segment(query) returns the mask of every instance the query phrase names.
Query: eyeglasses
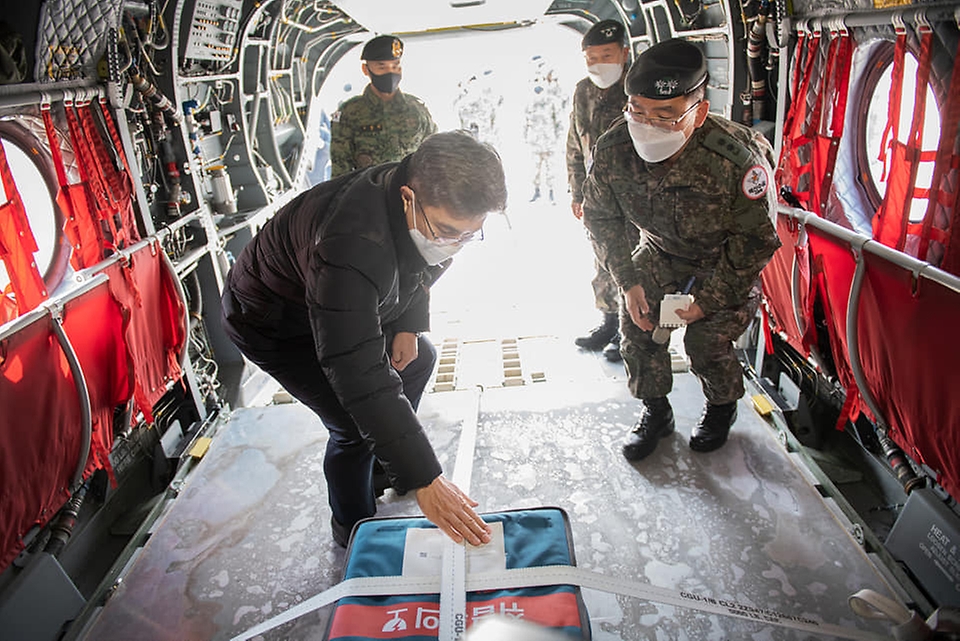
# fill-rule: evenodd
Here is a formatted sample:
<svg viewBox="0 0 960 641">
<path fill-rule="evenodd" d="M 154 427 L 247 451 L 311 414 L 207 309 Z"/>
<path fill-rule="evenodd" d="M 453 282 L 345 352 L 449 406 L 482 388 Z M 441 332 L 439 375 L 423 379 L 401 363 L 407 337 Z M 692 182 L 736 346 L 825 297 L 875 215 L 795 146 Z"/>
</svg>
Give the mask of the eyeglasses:
<svg viewBox="0 0 960 641">
<path fill-rule="evenodd" d="M 426 222 L 429 231 L 435 242 L 441 245 L 464 244 L 476 240 L 482 240 L 484 239 L 482 226 L 479 230 L 462 232 L 457 236 L 438 235 L 435 231 L 429 219 L 420 205 L 419 201 L 414 194 L 414 205 L 416 209 Z"/>
<path fill-rule="evenodd" d="M 623 112 L 626 119 L 636 123 L 647 123 L 653 126 L 668 129 L 674 128 L 689 114 L 701 104 L 702 100 L 699 100 L 686 110 L 678 117 L 674 119 L 669 119 L 646 116 L 636 111 L 633 105 L 629 101 L 624 107 Z"/>
</svg>

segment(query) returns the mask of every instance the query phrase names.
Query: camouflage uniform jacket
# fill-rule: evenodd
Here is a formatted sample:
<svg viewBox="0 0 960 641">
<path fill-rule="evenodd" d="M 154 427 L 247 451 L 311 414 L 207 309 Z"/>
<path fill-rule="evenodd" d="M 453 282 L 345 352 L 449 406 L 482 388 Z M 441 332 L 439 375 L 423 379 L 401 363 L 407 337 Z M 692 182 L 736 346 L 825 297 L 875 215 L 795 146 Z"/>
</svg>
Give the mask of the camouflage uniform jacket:
<svg viewBox="0 0 960 641">
<path fill-rule="evenodd" d="M 331 120 L 331 157 L 333 177 L 366 167 L 399 160 L 416 150 L 424 138 L 438 130 L 425 104 L 415 96 L 398 91 L 390 101 L 382 101 L 368 84 L 362 95 L 353 97 L 345 102 Z"/>
<path fill-rule="evenodd" d="M 525 109 L 525 119 L 523 131 L 524 141 L 537 152 L 542 153 L 552 152 L 558 149 L 558 144 L 564 128 L 564 101 L 561 95 L 547 90 L 535 95 Z"/>
<path fill-rule="evenodd" d="M 656 281 L 665 290 L 696 275 L 697 281 L 692 293 L 705 314 L 743 305 L 760 272 L 780 244 L 773 222 L 776 201 L 773 177 L 773 152 L 766 140 L 757 132 L 710 114 L 702 127 L 696 129 L 683 151 L 669 163 L 647 164 L 634 150 L 625 121 L 621 120 L 598 141 L 593 167 L 584 187 L 584 221 L 595 242 L 599 257 L 624 292 L 642 281 L 641 274 Z M 640 247 L 633 257 L 626 232 L 631 224 L 642 230 Z"/>
<path fill-rule="evenodd" d="M 566 145 L 566 161 L 569 186 L 573 202 L 583 202 L 582 188 L 592 161 L 594 145 L 607 128 L 621 115 L 626 101 L 622 76 L 617 83 L 605 89 L 600 89 L 588 78 L 581 79 L 575 88 Z"/>
</svg>

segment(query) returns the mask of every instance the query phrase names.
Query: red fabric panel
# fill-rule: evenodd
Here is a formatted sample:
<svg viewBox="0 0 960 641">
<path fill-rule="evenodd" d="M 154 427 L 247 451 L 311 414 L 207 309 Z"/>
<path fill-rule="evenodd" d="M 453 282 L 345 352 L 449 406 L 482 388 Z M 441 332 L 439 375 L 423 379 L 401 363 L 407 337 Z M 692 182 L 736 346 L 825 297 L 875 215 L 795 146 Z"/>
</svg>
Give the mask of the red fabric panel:
<svg viewBox="0 0 960 641">
<path fill-rule="evenodd" d="M 901 249 L 905 240 L 908 214 L 901 208 L 907 193 L 911 190 L 909 169 L 906 158 L 907 150 L 906 145 L 894 140 L 891 144 L 890 166 L 891 170 L 887 180 L 884 201 L 873 220 L 873 235 L 876 240 L 888 246 Z"/>
<path fill-rule="evenodd" d="M 818 112 L 821 122 L 814 124 L 819 128 L 813 137 L 810 208 L 821 216 L 833 220 L 845 218 L 842 212 L 838 212 L 834 215 L 828 215 L 828 204 L 833 182 L 833 176 L 839 144 L 843 135 L 845 114 L 849 87 L 849 78 L 854 46 L 852 37 L 845 34 L 838 34 L 830 41 L 827 57 L 827 68 L 818 98 L 820 105 Z"/>
<path fill-rule="evenodd" d="M 58 203 L 67 218 L 64 229 L 73 249 L 71 256 L 71 264 L 77 271 L 100 263 L 103 256 L 102 247 L 104 242 L 96 218 L 95 207 L 90 200 L 89 189 L 85 183 L 62 185 L 57 196 Z"/>
<path fill-rule="evenodd" d="M 133 253 L 127 262 L 110 264 L 104 271 L 109 277 L 110 291 L 123 308 L 127 321 L 124 332 L 128 349 L 134 365 L 134 398 L 148 423 L 153 423 L 152 407 L 165 392 L 167 383 L 181 378 L 180 358 L 186 339 L 186 321 L 185 304 L 181 298 L 175 281 L 164 260 L 158 243 L 154 241 Z"/>
<path fill-rule="evenodd" d="M 858 395 L 855 382 L 849 362 L 849 353 L 846 337 L 848 299 L 856 266 L 855 260 L 852 250 L 846 243 L 832 238 L 812 227 L 807 228 L 812 267 L 813 290 L 822 300 L 830 342 L 831 352 L 840 382 L 848 391 L 848 395 Z M 857 416 L 864 409 L 858 399 L 848 399 L 851 420 Z"/>
<path fill-rule="evenodd" d="M 920 234 L 921 241 L 917 253 L 919 258 L 940 266 L 950 273 L 960 274 L 960 266 L 955 262 L 960 253 L 957 247 L 960 241 L 951 248 L 950 243 L 951 231 L 957 220 L 957 199 L 960 195 L 957 167 L 960 157 L 957 148 L 957 135 L 960 124 L 960 65 L 954 64 L 945 104 L 940 109 L 941 136 L 938 142 L 936 162 L 930 188 L 931 194 Z M 929 240 L 937 241 L 942 247 L 930 247 Z M 960 58 L 960 41 L 954 60 Z M 937 232 L 944 234 L 941 238 L 937 238 Z M 944 253 L 949 260 L 944 260 Z"/>
<path fill-rule="evenodd" d="M 833 175 L 839 143 L 843 135 L 845 113 L 849 88 L 849 76 L 854 45 L 853 39 L 848 33 L 832 32 L 828 41 L 818 33 L 811 34 L 808 39 L 802 34 L 798 41 L 794 62 L 793 92 L 791 105 L 785 120 L 783 143 L 777 177 L 778 185 L 789 187 L 805 208 L 846 227 L 850 226 L 840 207 L 835 198 L 831 200 Z M 822 48 L 826 48 L 824 69 L 816 70 Z"/>
<path fill-rule="evenodd" d="M 785 334 L 788 342 L 792 347 L 805 356 L 809 355 L 809 350 L 795 320 L 792 296 L 793 259 L 799 260 L 800 280 L 799 286 L 801 313 L 808 328 L 813 325 L 807 310 L 810 284 L 809 255 L 806 245 L 798 248 L 799 227 L 797 222 L 784 215 L 777 215 L 777 231 L 781 242 L 781 246 L 761 273 L 761 278 L 764 296 L 776 330 Z"/>
<path fill-rule="evenodd" d="M 120 306 L 110 293 L 108 284 L 104 283 L 94 290 L 66 303 L 64 307 L 63 327 L 83 369 L 91 405 L 92 427 L 91 448 L 84 475 L 88 476 L 100 467 L 113 476 L 112 467 L 108 457 L 113 445 L 113 419 L 115 407 L 127 404 L 133 393 L 133 365 L 126 349 L 123 331 L 124 317 Z"/>
<path fill-rule="evenodd" d="M 957 242 L 950 242 L 947 246 L 944 257 L 940 264 L 940 268 L 948 272 L 956 275 L 960 275 L 960 239 L 960 233 L 954 234 L 951 233 L 951 238 Z M 955 213 L 960 211 L 960 189 L 957 189 L 956 198 L 952 207 L 951 211 Z M 958 216 L 953 216 L 954 221 L 958 220 Z"/>
<path fill-rule="evenodd" d="M 18 317 L 18 313 L 15 301 L 0 292 L 0 326 Z"/>
<path fill-rule="evenodd" d="M 68 184 L 60 147 L 60 139 L 54 127 L 49 105 L 42 105 L 41 110 L 52 158 L 56 171 L 60 188 L 57 197 L 57 202 L 66 218 L 64 230 L 73 250 L 71 254 L 71 264 L 77 271 L 101 262 L 103 241 L 99 225 L 96 220 L 95 207 L 91 201 L 87 183 Z"/>
<path fill-rule="evenodd" d="M 0 569 L 6 568 L 23 547 L 22 538 L 33 525 L 47 522 L 69 498 L 68 486 L 76 467 L 81 440 L 79 399 L 68 364 L 53 332 L 52 321 L 48 314 L 0 342 Z"/>
<path fill-rule="evenodd" d="M 15 295 L 18 312 L 21 315 L 37 307 L 47 296 L 46 288 L 35 262 L 34 253 L 39 250 L 6 158 L 4 146 L 0 143 L 0 177 L 7 202 L 0 206 L 0 258 L 3 262 Z"/>
<path fill-rule="evenodd" d="M 103 176 L 101 168 L 91 142 L 87 137 L 79 117 L 80 107 L 65 101 L 64 108 L 72 147 L 75 153 L 81 182 L 86 186 L 92 215 L 98 230 L 100 245 L 97 249 L 99 258 L 89 265 L 98 263 L 111 254 L 116 247 L 115 243 L 116 237 L 112 206 L 109 199 L 109 189 Z"/>
<path fill-rule="evenodd" d="M 931 66 L 933 33 L 926 29 L 920 33 L 921 49 L 919 58 L 911 126 L 905 142 L 901 142 L 898 130 L 905 50 L 905 34 L 898 34 L 891 87 L 890 109 L 887 130 L 892 132 L 891 144 L 892 154 L 890 159 L 886 193 L 873 222 L 873 234 L 875 239 L 884 244 L 912 255 L 917 255 L 921 239 L 914 236 L 907 240 L 909 219 L 913 198 L 924 198 L 923 190 L 916 190 L 915 185 L 920 162 L 930 162 L 936 155 L 922 152 L 925 107 Z"/>
<path fill-rule="evenodd" d="M 103 138 L 94 120 L 94 110 L 100 108 L 92 103 L 84 103 L 77 106 L 80 123 L 91 153 L 96 160 L 95 168 L 105 189 L 104 200 L 108 210 L 101 212 L 103 219 L 108 223 L 116 248 L 124 248 L 133 244 L 140 240 L 135 221 L 133 206 L 133 190 L 127 175 L 117 167 L 106 146 Z M 122 155 L 122 148 L 117 153 Z"/>
<path fill-rule="evenodd" d="M 806 99 L 811 91 L 816 92 L 819 80 L 814 71 L 819 54 L 821 39 L 820 33 L 806 34 L 802 32 L 797 43 L 794 64 L 791 103 L 785 119 L 780 162 L 778 164 L 776 181 L 779 186 L 788 186 L 806 208 L 809 202 L 810 174 L 810 128 L 820 121 L 815 108 L 812 116 L 808 110 Z"/>
<path fill-rule="evenodd" d="M 878 157 L 883 163 L 883 179 L 886 180 L 886 173 L 889 166 L 886 159 L 886 154 L 891 137 L 895 140 L 899 138 L 899 128 L 906 47 L 906 31 L 896 27 L 895 51 L 892 67 L 892 74 L 888 100 L 888 119 L 883 133 Z"/>
<path fill-rule="evenodd" d="M 888 197 L 894 203 L 903 202 L 902 196 L 906 191 L 906 176 L 902 175 L 894 177 L 886 175 L 889 167 L 902 165 L 904 149 L 900 148 L 901 159 L 887 159 L 887 144 L 891 137 L 894 144 L 891 150 L 896 153 L 897 149 L 895 144 L 899 136 L 899 127 L 905 54 L 906 50 L 906 33 L 898 30 L 896 40 L 888 105 L 889 105 L 888 118 L 880 148 L 880 160 L 884 161 L 884 176 L 887 181 L 886 191 L 884 201 L 873 219 L 873 237 L 880 242 L 889 246 L 896 247 L 901 236 L 901 228 L 905 229 L 905 222 L 902 218 L 902 212 L 887 207 Z"/>
<path fill-rule="evenodd" d="M 873 225 L 873 235 L 876 240 L 888 246 L 901 249 L 905 241 L 908 218 L 908 213 L 903 210 L 902 205 L 906 197 L 907 192 L 911 190 L 909 167 L 906 159 L 908 150 L 904 144 L 894 140 L 891 144 L 890 171 L 887 181 L 884 201 L 874 218 Z"/>
<path fill-rule="evenodd" d="M 105 98 L 101 96 L 99 103 L 99 110 L 108 133 L 113 150 L 123 167 L 119 167 L 114 163 L 110 163 L 108 171 L 116 190 L 120 195 L 120 209 L 121 223 L 126 241 L 130 244 L 137 242 L 141 239 L 137 225 L 134 209 L 135 193 L 128 161 L 125 155 L 122 142 Z M 105 147 L 106 143 L 100 138 L 101 148 Z M 93 104 L 90 111 L 94 110 Z"/>
<path fill-rule="evenodd" d="M 866 252 L 867 271 L 861 295 L 858 321 L 861 363 L 870 389 L 890 428 L 890 435 L 913 459 L 926 465 L 938 473 L 937 481 L 954 497 L 960 497 L 960 407 L 954 398 L 960 387 L 960 342 L 951 337 L 960 323 L 960 295 L 930 280 L 920 279 L 915 286 L 910 272 Z"/>
</svg>

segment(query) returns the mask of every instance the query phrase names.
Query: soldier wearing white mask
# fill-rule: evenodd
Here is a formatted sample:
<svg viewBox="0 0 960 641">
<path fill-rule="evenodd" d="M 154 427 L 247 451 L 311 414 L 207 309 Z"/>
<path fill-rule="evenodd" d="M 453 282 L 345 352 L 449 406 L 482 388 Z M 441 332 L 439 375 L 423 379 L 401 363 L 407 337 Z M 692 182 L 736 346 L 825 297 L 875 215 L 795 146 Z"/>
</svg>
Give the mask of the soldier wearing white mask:
<svg viewBox="0 0 960 641">
<path fill-rule="evenodd" d="M 588 75 L 576 84 L 566 146 L 566 160 L 572 212 L 577 219 L 582 219 L 583 184 L 592 163 L 594 145 L 604 131 L 621 115 L 625 100 L 623 79 L 630 57 L 624 25 L 616 20 L 604 20 L 593 25 L 584 36 L 581 43 Z M 596 307 L 604 315 L 601 323 L 587 334 L 576 339 L 576 346 L 592 351 L 604 349 L 604 355 L 611 361 L 620 361 L 618 326 L 619 294 L 615 283 L 602 264 L 596 262 L 596 273 L 592 282 Z"/>
<path fill-rule="evenodd" d="M 755 316 L 761 297 L 759 274 L 780 244 L 773 222 L 776 203 L 773 149 L 760 133 L 709 112 L 707 60 L 696 44 L 673 38 L 645 50 L 627 72 L 624 116 L 599 139 L 594 150 L 594 162 L 584 186 L 584 220 L 602 260 L 623 293 L 621 313 L 622 354 L 632 395 L 643 401 L 642 413 L 621 449 L 627 459 L 635 462 L 652 454 L 659 440 L 675 432 L 675 416 L 667 397 L 674 383 L 668 346 L 654 338 L 665 294 L 685 289 L 695 300 L 675 314 L 685 323 L 684 344 L 693 372 L 699 377 L 706 402 L 701 418 L 690 430 L 689 447 L 696 452 L 710 452 L 723 446 L 737 417 L 737 403 L 744 393 L 743 372 L 732 345 Z M 642 244 L 625 239 L 624 229 L 642 229 Z"/>
</svg>

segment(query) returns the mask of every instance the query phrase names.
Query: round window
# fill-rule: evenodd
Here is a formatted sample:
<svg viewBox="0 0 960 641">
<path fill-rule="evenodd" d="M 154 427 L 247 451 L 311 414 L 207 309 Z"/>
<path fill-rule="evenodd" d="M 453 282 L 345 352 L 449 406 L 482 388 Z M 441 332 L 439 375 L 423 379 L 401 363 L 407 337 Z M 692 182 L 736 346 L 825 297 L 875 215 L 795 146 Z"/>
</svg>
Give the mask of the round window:
<svg viewBox="0 0 960 641">
<path fill-rule="evenodd" d="M 893 74 L 893 48 L 892 44 L 878 51 L 878 63 L 868 78 L 864 96 L 867 100 L 866 120 L 862 132 L 861 175 L 870 180 L 864 180 L 872 206 L 880 207 L 886 188 L 891 152 L 889 146 L 892 141 L 887 139 L 887 149 L 882 149 L 889 114 L 893 107 L 890 103 L 890 91 Z M 897 139 L 902 143 L 910 136 L 917 86 L 918 59 L 909 51 L 905 56 Z M 926 97 L 922 136 L 922 150 L 935 152 L 940 138 L 940 117 L 935 93 L 929 83 L 926 88 Z M 934 166 L 933 162 L 919 162 L 915 186 L 918 190 L 930 187 Z M 910 222 L 921 222 L 927 209 L 927 198 L 914 198 L 910 208 L 909 217 Z"/>
<path fill-rule="evenodd" d="M 35 138 L 27 130 L 12 122 L 0 122 L 0 140 L 32 233 L 39 249 L 33 254 L 36 265 L 45 282 L 48 292 L 56 288 L 63 277 L 69 257 L 69 249 L 64 242 L 62 214 L 55 201 L 57 190 L 56 177 L 48 155 L 42 154 Z M 0 290 L 6 291 L 11 282 L 4 263 L 0 260 Z M 9 202 L 9 196 L 0 182 L 0 203 Z"/>
</svg>

